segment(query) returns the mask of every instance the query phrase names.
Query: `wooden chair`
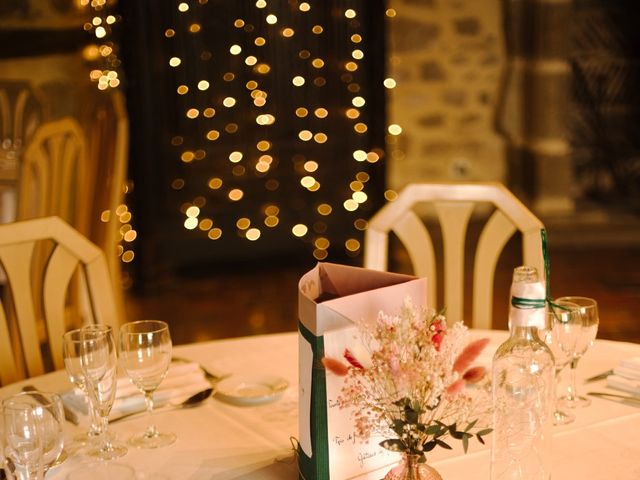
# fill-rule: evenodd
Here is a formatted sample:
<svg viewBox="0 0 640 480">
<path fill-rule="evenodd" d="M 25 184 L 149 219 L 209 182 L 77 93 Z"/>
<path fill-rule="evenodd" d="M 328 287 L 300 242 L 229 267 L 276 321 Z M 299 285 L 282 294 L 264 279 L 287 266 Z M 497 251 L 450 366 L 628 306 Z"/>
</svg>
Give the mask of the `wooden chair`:
<svg viewBox="0 0 640 480">
<path fill-rule="evenodd" d="M 451 321 L 463 320 L 465 260 L 465 242 L 470 218 L 480 203 L 494 210 L 482 228 L 476 247 L 473 270 L 472 327 L 477 328 L 492 328 L 493 289 L 496 266 L 501 253 L 507 242 L 518 229 L 522 234 L 523 263 L 537 267 L 540 275 L 544 275 L 544 263 L 542 241 L 543 224 L 507 189 L 499 183 L 426 183 L 407 185 L 400 193 L 397 199 L 381 208 L 370 220 L 365 235 L 364 267 L 386 271 L 388 264 L 389 233 L 394 233 L 407 250 L 415 275 L 428 278 L 428 302 L 432 307 L 437 307 L 437 265 L 432 237 L 418 211 L 421 205 L 432 205 L 442 233 L 444 284 L 444 304 L 447 310 L 447 316 Z"/>
<path fill-rule="evenodd" d="M 17 212 L 16 219 L 20 220 L 53 215 L 61 217 L 84 235 L 88 233 L 89 217 L 92 205 L 90 192 L 95 188 L 93 170 L 87 161 L 85 136 L 77 121 L 70 117 L 63 118 L 42 124 L 36 131 L 31 141 L 25 150 L 20 171 Z"/>
<path fill-rule="evenodd" d="M 25 147 L 30 141 L 38 126 L 49 118 L 49 108 L 42 92 L 27 81 L 0 80 L 0 224 L 15 220 L 16 210 L 16 193 L 22 156 Z"/>
<path fill-rule="evenodd" d="M 84 318 L 83 323 L 105 323 L 117 328 L 119 321 L 115 306 L 112 285 L 104 253 L 98 247 L 61 219 L 57 217 L 46 217 L 0 225 L 0 263 L 8 279 L 9 294 L 0 298 L 0 384 L 6 384 L 24 378 L 43 374 L 47 368 L 59 369 L 64 368 L 62 353 L 62 337 L 67 328 L 66 307 L 67 294 L 74 274 L 82 275 L 85 279 L 81 284 L 86 286 L 90 307 L 89 318 Z M 33 254 L 40 241 L 52 244 L 51 254 L 44 265 L 34 261 Z M 41 345 L 37 330 L 43 316 L 46 327 L 47 345 Z M 36 283 L 42 286 L 41 291 L 33 291 L 33 276 L 38 276 L 43 280 Z"/>
</svg>

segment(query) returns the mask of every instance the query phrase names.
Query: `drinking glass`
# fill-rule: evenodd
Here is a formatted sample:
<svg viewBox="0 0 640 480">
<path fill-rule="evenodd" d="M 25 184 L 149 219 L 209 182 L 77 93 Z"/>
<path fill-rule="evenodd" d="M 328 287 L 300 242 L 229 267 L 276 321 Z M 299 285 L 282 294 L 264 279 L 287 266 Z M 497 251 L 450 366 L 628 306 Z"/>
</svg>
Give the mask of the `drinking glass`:
<svg viewBox="0 0 640 480">
<path fill-rule="evenodd" d="M 81 353 L 80 360 L 90 401 L 100 421 L 100 444 L 91 449 L 87 453 L 92 456 L 106 460 L 110 460 L 124 455 L 128 452 L 125 446 L 113 442 L 108 431 L 108 416 L 115 400 L 116 388 L 116 376 L 117 360 L 116 347 L 111 327 L 99 324 L 86 326 L 81 329 Z"/>
<path fill-rule="evenodd" d="M 586 407 L 591 404 L 591 400 L 578 394 L 577 387 L 576 370 L 580 359 L 592 345 L 596 337 L 598 328 L 599 320 L 598 308 L 596 300 L 592 298 L 580 296 L 564 296 L 555 300 L 555 303 L 561 307 L 568 306 L 579 310 L 582 323 L 581 336 L 578 342 L 570 364 L 571 377 L 567 392 L 560 400 L 562 406 L 572 408 Z"/>
<path fill-rule="evenodd" d="M 541 337 L 553 353 L 555 361 L 555 372 L 556 388 L 558 383 L 561 371 L 571 362 L 582 334 L 582 321 L 579 311 L 575 309 L 568 309 L 551 306 L 546 313 L 545 330 L 542 332 Z M 575 420 L 575 415 L 567 412 L 560 409 L 559 400 L 557 396 L 554 400 L 555 406 L 553 424 L 560 425 L 571 423 Z"/>
<path fill-rule="evenodd" d="M 3 403 L 6 418 L 7 413 L 17 409 L 30 409 L 41 444 L 42 452 L 42 467 L 45 472 L 60 461 L 63 450 L 64 442 L 64 435 L 63 431 L 65 418 L 62 403 L 60 396 L 54 393 L 34 391 L 19 393 L 7 399 Z"/>
<path fill-rule="evenodd" d="M 31 405 L 12 398 L 3 401 L 2 408 L 4 425 L 3 436 L 3 453 L 5 460 L 4 466 L 9 477 L 21 480 L 43 480 L 43 459 L 42 436 L 38 430 L 36 417 Z"/>
<path fill-rule="evenodd" d="M 151 424 L 145 431 L 131 438 L 129 444 L 142 448 L 155 448 L 172 444 L 176 439 L 176 434 L 158 431 L 152 420 L 153 408 L 153 394 L 167 374 L 171 359 L 172 344 L 168 326 L 166 322 L 155 320 L 142 320 L 123 324 L 120 329 L 120 356 L 121 364 L 133 384 L 143 393 Z"/>
<path fill-rule="evenodd" d="M 100 425 L 98 417 L 89 398 L 84 375 L 81 365 L 81 346 L 82 340 L 81 333 L 81 329 L 76 329 L 66 332 L 63 336 L 63 357 L 66 370 L 69 378 L 73 385 L 83 392 L 87 400 L 87 406 L 90 419 L 90 426 L 88 431 L 74 438 L 78 442 L 85 443 L 99 437 L 100 433 Z"/>
</svg>

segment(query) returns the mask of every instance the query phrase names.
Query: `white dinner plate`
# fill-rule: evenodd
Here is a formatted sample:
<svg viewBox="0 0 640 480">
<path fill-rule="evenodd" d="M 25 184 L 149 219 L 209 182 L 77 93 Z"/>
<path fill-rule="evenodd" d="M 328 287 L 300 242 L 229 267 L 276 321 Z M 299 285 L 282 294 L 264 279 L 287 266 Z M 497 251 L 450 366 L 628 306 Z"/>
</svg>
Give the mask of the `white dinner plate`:
<svg viewBox="0 0 640 480">
<path fill-rule="evenodd" d="M 237 405 L 258 405 L 275 401 L 280 398 L 288 386 L 288 382 L 283 378 L 275 375 L 265 374 L 236 374 L 221 380 L 216 386 L 216 391 L 215 396 L 220 400 Z"/>
</svg>

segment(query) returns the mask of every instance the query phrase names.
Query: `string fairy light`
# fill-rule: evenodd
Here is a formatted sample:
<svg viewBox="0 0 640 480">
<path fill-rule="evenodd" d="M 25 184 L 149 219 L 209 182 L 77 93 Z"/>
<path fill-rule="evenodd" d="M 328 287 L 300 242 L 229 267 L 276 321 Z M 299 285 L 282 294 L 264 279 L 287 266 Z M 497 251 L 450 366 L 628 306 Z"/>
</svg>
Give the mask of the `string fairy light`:
<svg viewBox="0 0 640 480">
<path fill-rule="evenodd" d="M 362 2 L 337 2 L 343 10 L 332 8 L 330 18 L 325 14 L 327 7 L 321 2 L 291 0 L 287 2 L 256 1 L 253 8 L 223 8 L 229 18 L 222 22 L 218 13 L 222 3 L 212 0 L 175 1 L 171 25 L 164 25 L 168 71 L 171 76 L 176 103 L 182 116 L 170 141 L 178 166 L 170 187 L 179 199 L 184 229 L 219 242 L 230 236 L 251 242 L 267 240 L 271 231 L 280 230 L 307 243 L 318 261 L 326 259 L 332 249 L 353 256 L 360 255 L 366 221 L 382 199 L 374 181 L 385 156 L 383 147 L 372 147 L 367 70 L 362 66 L 367 60 L 367 31 L 363 21 Z M 339 35 L 340 52 L 332 51 L 329 35 Z M 333 177 L 328 166 L 333 162 L 342 173 L 339 177 Z M 192 172 L 205 170 L 215 173 L 204 178 Z M 282 51 L 291 53 L 283 69 Z M 205 198 L 196 211 L 196 198 Z M 292 73 L 283 79 L 283 71 Z M 202 50 L 193 54 L 195 46 Z"/>
<path fill-rule="evenodd" d="M 90 79 L 97 84 L 98 89 L 105 90 L 118 87 L 121 83 L 119 72 L 121 62 L 118 56 L 118 45 L 112 38 L 114 30 L 121 19 L 119 14 L 114 12 L 117 5 L 117 0 L 79 0 L 81 6 L 90 8 L 92 18 L 84 23 L 83 29 L 92 34 L 96 41 L 84 48 L 84 58 L 94 62 L 99 66 L 91 70 Z"/>
</svg>

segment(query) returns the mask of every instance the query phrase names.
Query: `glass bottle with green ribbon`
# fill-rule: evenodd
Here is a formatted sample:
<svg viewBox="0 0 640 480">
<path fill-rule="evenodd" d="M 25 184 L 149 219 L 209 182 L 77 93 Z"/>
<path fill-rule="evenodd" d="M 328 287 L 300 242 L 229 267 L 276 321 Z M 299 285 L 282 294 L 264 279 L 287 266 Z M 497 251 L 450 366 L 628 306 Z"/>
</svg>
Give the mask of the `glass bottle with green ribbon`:
<svg viewBox="0 0 640 480">
<path fill-rule="evenodd" d="M 544 282 L 539 279 L 537 269 L 529 266 L 521 266 L 514 269 L 511 291 L 511 303 L 509 313 L 510 336 L 495 352 L 492 367 L 493 426 L 491 460 L 491 480 L 548 480 L 551 476 L 551 442 L 554 396 L 554 359 L 549 347 L 538 337 L 538 329 L 544 327 L 546 292 Z"/>
</svg>

